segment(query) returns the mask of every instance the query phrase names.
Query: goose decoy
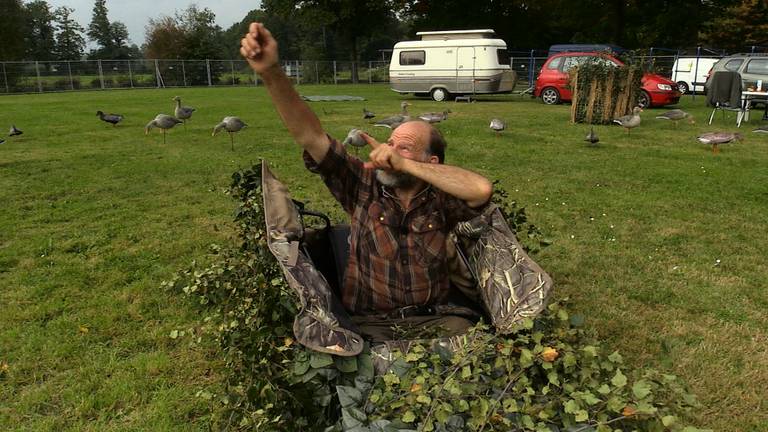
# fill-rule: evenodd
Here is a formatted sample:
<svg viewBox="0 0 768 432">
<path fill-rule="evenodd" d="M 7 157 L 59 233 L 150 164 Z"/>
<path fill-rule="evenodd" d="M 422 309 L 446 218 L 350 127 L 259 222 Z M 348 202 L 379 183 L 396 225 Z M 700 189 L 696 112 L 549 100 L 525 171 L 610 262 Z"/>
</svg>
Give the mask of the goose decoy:
<svg viewBox="0 0 768 432">
<path fill-rule="evenodd" d="M 195 108 L 184 106 L 181 105 L 181 98 L 178 96 L 176 96 L 172 99 L 176 102 L 175 112 L 174 110 L 175 117 L 183 122 L 190 119 L 192 115 L 195 110 Z"/>
<path fill-rule="evenodd" d="M 0 144 L 6 143 L 5 142 L 5 140 L 1 138 L 0 139 Z"/>
<path fill-rule="evenodd" d="M 374 113 L 370 111 L 365 108 L 363 108 L 363 119 L 368 120 L 369 120 L 375 117 L 375 113 Z"/>
<path fill-rule="evenodd" d="M 757 127 L 757 128 L 752 131 L 752 132 L 759 133 L 768 133 L 768 125 L 764 125 L 764 126 Z"/>
<path fill-rule="evenodd" d="M 599 141 L 599 137 L 594 132 L 594 130 L 592 126 L 589 133 L 586 136 L 584 140 L 588 142 L 592 145 L 596 145 Z"/>
<path fill-rule="evenodd" d="M 698 136 L 697 139 L 700 142 L 704 144 L 708 144 L 712 145 L 712 150 L 714 154 L 718 154 L 719 150 L 718 145 L 723 144 L 729 143 L 733 141 L 740 141 L 744 138 L 740 133 L 728 132 L 709 132 Z"/>
<path fill-rule="evenodd" d="M 9 136 L 17 136 L 23 134 L 23 132 L 14 125 L 12 125 L 9 131 Z"/>
<path fill-rule="evenodd" d="M 434 112 L 424 113 L 418 116 L 420 119 L 429 123 L 438 123 L 442 121 L 447 120 L 448 114 L 452 111 L 446 110 L 440 113 Z"/>
<path fill-rule="evenodd" d="M 248 126 L 242 120 L 237 117 L 233 116 L 227 116 L 218 124 L 213 128 L 212 136 L 215 136 L 219 131 L 224 130 L 229 134 L 231 142 L 231 149 L 234 150 L 234 143 L 233 134 L 239 131 Z"/>
<path fill-rule="evenodd" d="M 343 143 L 344 146 L 353 146 L 355 149 L 355 155 L 357 155 L 359 148 L 365 147 L 367 144 L 367 142 L 362 136 L 363 131 L 353 128 L 349 132 Z"/>
<path fill-rule="evenodd" d="M 629 135 L 631 129 L 636 127 L 640 125 L 641 121 L 640 114 L 643 110 L 638 106 L 633 108 L 632 114 L 623 116 L 615 119 L 614 118 L 613 122 L 618 124 L 625 128 L 625 129 Z"/>
<path fill-rule="evenodd" d="M 497 118 L 493 118 L 495 119 L 492 119 L 489 126 L 491 130 L 495 131 L 497 135 L 498 137 L 502 131 L 506 128 L 506 123 L 502 120 Z"/>
<path fill-rule="evenodd" d="M 123 115 L 109 113 L 111 114 L 105 114 L 101 111 L 97 111 L 97 116 L 103 121 L 109 123 L 113 125 L 113 127 L 123 120 Z"/>
<path fill-rule="evenodd" d="M 163 143 L 166 144 L 166 137 L 165 139 L 166 130 L 173 128 L 176 124 L 183 123 L 182 121 L 172 116 L 164 114 L 159 114 L 145 126 L 145 134 L 148 134 L 151 129 L 156 127 L 162 129 L 163 139 Z"/>
<path fill-rule="evenodd" d="M 401 114 L 391 116 L 375 123 L 374 126 L 379 127 L 386 127 L 395 130 L 399 125 L 408 121 L 411 119 L 407 111 L 407 106 L 412 105 L 404 100 L 401 104 Z"/>
<path fill-rule="evenodd" d="M 687 119 L 690 124 L 695 124 L 695 120 L 691 114 L 679 109 L 673 109 L 662 114 L 656 117 L 656 119 L 670 120 L 674 122 L 676 128 L 679 121 Z"/>
</svg>

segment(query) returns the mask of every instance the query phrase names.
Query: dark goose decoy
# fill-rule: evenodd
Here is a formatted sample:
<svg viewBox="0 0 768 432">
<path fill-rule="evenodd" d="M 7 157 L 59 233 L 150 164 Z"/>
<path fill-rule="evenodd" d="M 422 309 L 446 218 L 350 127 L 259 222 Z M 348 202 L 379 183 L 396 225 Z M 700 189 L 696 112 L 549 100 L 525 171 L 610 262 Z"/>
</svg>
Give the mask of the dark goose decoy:
<svg viewBox="0 0 768 432">
<path fill-rule="evenodd" d="M 149 131 L 153 128 L 159 128 L 162 130 L 163 138 L 163 143 L 166 144 L 166 139 L 165 135 L 167 130 L 173 128 L 176 124 L 183 123 L 182 121 L 172 116 L 164 114 L 159 114 L 145 126 L 145 134 L 149 134 Z"/>
<path fill-rule="evenodd" d="M 242 120 L 237 117 L 233 116 L 227 116 L 218 124 L 213 128 L 212 136 L 214 136 L 223 129 L 229 134 L 231 142 L 231 149 L 234 150 L 234 141 L 233 134 L 239 131 L 248 126 Z"/>
<path fill-rule="evenodd" d="M 375 117 L 375 113 L 374 113 L 370 111 L 365 108 L 363 108 L 363 119 L 368 120 L 369 120 Z"/>
<path fill-rule="evenodd" d="M 712 145 L 712 150 L 714 154 L 718 154 L 719 150 L 718 145 L 723 144 L 730 143 L 734 141 L 740 141 L 744 138 L 740 133 L 728 132 L 709 132 L 698 136 L 697 139 L 700 143 Z"/>
<path fill-rule="evenodd" d="M 502 131 L 506 129 L 506 124 L 503 120 L 496 118 L 495 118 L 491 120 L 489 127 L 492 130 L 496 132 L 497 136 L 499 136 Z"/>
<path fill-rule="evenodd" d="M 195 108 L 184 106 L 181 105 L 181 99 L 179 96 L 175 96 L 173 99 L 176 103 L 175 112 L 175 117 L 183 122 L 190 119 L 192 115 L 195 110 Z"/>
<path fill-rule="evenodd" d="M 452 111 L 446 110 L 440 113 L 434 112 L 424 113 L 418 116 L 420 119 L 429 123 L 438 123 L 442 121 L 447 120 L 448 114 Z"/>
<path fill-rule="evenodd" d="M 23 134 L 23 132 L 14 125 L 12 125 L 9 131 L 9 136 L 17 136 Z"/>
<path fill-rule="evenodd" d="M 691 114 L 679 109 L 673 109 L 662 114 L 656 117 L 656 119 L 670 120 L 674 122 L 676 128 L 679 121 L 687 119 L 690 124 L 695 124 L 695 120 Z"/>
<path fill-rule="evenodd" d="M 639 114 L 643 111 L 639 106 L 635 106 L 633 110 L 632 114 L 623 116 L 613 120 L 613 122 L 623 126 L 629 135 L 631 129 L 639 126 L 641 122 L 641 118 Z"/>
<path fill-rule="evenodd" d="M 393 130 L 399 126 L 399 125 L 408 121 L 411 119 L 407 111 L 407 106 L 412 105 L 404 100 L 401 104 L 401 114 L 396 115 L 386 118 L 375 123 L 374 126 L 379 127 L 385 127 L 389 128 Z"/>
<path fill-rule="evenodd" d="M 123 115 L 109 113 L 111 114 L 105 114 L 101 111 L 97 111 L 97 116 L 103 121 L 109 123 L 113 125 L 113 127 L 123 120 Z"/>
<path fill-rule="evenodd" d="M 584 141 L 588 142 L 592 145 L 596 145 L 599 141 L 599 137 L 595 133 L 593 127 L 591 127 L 589 132 L 586 136 L 584 140 Z"/>
</svg>

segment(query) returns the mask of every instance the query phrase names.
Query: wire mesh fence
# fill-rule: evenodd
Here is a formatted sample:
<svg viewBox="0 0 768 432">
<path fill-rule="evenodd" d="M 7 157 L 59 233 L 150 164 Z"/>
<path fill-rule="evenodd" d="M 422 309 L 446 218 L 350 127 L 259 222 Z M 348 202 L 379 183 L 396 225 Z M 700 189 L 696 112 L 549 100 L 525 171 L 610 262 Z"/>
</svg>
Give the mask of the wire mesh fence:
<svg viewBox="0 0 768 432">
<path fill-rule="evenodd" d="M 259 85 L 258 77 L 244 60 L 146 60 L 37 61 L 17 62 L 0 62 L 0 93 L 20 93 L 131 88 L 152 88 L 206 86 L 250 86 Z M 336 61 L 283 61 L 282 66 L 288 76 L 296 84 L 314 84 L 389 83 L 388 62 L 382 61 L 350 62 Z"/>
</svg>

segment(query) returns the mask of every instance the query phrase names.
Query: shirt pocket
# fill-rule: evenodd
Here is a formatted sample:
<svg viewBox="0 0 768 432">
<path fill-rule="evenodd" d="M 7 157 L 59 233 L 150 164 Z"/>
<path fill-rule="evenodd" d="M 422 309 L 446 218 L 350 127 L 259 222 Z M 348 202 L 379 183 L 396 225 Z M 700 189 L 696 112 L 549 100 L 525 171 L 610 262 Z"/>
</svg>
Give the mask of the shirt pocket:
<svg viewBox="0 0 768 432">
<path fill-rule="evenodd" d="M 446 225 L 445 219 L 438 215 L 430 215 L 428 216 L 418 217 L 411 221 L 409 228 L 411 232 L 411 238 L 413 243 L 412 254 L 417 261 L 423 265 L 433 266 L 444 261 L 446 256 L 446 244 L 447 237 L 444 229 Z"/>
<path fill-rule="evenodd" d="M 399 221 L 396 215 L 391 211 L 387 210 L 377 202 L 372 202 L 367 209 L 368 216 L 360 234 L 361 246 L 361 252 L 382 258 L 389 259 L 397 258 L 399 246 L 397 239 L 399 228 Z"/>
</svg>

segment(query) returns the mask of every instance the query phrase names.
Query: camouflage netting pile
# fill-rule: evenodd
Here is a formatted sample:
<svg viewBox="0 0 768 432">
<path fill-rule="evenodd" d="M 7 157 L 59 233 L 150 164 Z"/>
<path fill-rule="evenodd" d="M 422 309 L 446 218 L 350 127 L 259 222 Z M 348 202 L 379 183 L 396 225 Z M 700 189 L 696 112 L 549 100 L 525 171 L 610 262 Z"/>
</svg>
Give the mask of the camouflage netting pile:
<svg viewBox="0 0 768 432">
<path fill-rule="evenodd" d="M 583 318 L 569 315 L 561 302 L 551 303 L 540 317 L 522 320 L 517 330 L 501 337 L 483 322 L 470 331 L 452 351 L 430 341 L 410 343 L 407 352 L 395 352 L 389 370 L 382 375 L 374 375 L 374 355 L 367 343 L 359 356 L 343 357 L 312 351 L 295 342 L 292 329 L 298 298 L 289 287 L 266 243 L 259 166 L 233 174 L 229 193 L 238 203 L 235 220 L 241 245 L 231 248 L 212 247 L 211 263 L 181 271 L 163 285 L 198 301 L 202 316 L 194 333 L 206 335 L 200 343 L 213 348 L 225 365 L 223 388 L 214 394 L 202 391 L 200 396 L 212 400 L 212 430 L 298 431 L 533 431 L 699 431 L 683 424 L 687 411 L 697 403 L 676 377 L 651 370 L 629 370 L 618 352 L 608 353 L 583 327 Z M 542 245 L 541 232 L 528 222 L 523 211 L 501 191 L 494 198 L 508 222 L 531 252 Z"/>
<path fill-rule="evenodd" d="M 641 91 L 643 71 L 639 66 L 631 65 L 620 68 L 597 56 L 595 60 L 587 61 L 573 68 L 569 72 L 572 91 L 571 121 L 575 123 L 602 124 L 610 124 L 614 119 L 628 114 L 637 103 Z"/>
</svg>

